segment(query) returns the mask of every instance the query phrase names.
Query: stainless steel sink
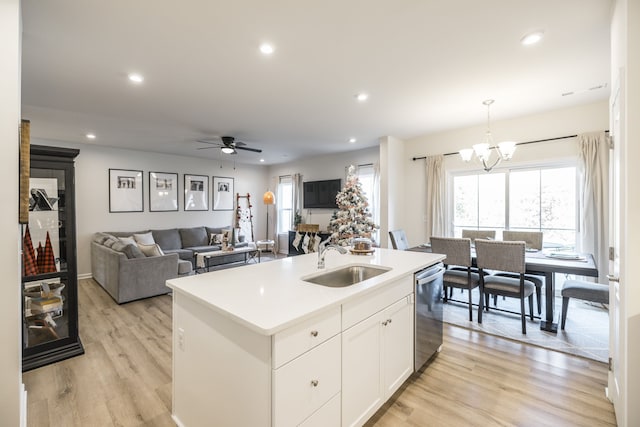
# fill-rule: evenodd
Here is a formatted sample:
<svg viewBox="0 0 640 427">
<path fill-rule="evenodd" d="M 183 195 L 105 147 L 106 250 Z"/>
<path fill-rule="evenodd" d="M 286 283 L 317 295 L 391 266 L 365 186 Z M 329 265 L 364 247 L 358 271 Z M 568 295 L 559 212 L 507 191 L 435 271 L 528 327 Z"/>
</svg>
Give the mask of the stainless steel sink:
<svg viewBox="0 0 640 427">
<path fill-rule="evenodd" d="M 350 265 L 335 270 L 318 273 L 302 278 L 303 281 L 324 286 L 333 287 L 344 287 L 352 285 L 377 276 L 391 270 L 391 268 L 378 266 L 366 265 Z"/>
</svg>

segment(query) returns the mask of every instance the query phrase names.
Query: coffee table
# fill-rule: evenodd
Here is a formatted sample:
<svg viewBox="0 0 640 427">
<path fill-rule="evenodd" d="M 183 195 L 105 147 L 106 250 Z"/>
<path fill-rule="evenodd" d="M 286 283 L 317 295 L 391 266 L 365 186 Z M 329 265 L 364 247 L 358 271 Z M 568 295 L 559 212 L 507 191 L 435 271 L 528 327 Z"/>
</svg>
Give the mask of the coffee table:
<svg viewBox="0 0 640 427">
<path fill-rule="evenodd" d="M 236 248 L 233 250 L 222 250 L 207 252 L 196 253 L 196 273 L 206 271 L 210 271 L 211 266 L 211 260 L 223 258 L 223 264 L 224 262 L 224 258 L 239 254 L 244 254 L 244 263 L 247 263 L 252 260 L 256 262 L 260 263 L 260 252 L 257 248 L 249 247 L 244 247 L 242 248 Z M 256 261 L 256 254 L 258 258 Z"/>
</svg>

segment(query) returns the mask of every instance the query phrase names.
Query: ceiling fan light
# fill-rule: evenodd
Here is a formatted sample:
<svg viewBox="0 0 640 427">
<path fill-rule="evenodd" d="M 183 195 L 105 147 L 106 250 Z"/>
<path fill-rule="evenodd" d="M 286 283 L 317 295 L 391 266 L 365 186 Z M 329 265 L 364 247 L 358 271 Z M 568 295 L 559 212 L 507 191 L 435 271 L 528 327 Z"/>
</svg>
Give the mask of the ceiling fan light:
<svg viewBox="0 0 640 427">
<path fill-rule="evenodd" d="M 224 154 L 233 154 L 235 152 L 234 148 L 224 146 L 226 147 L 222 147 L 221 150 Z"/>
</svg>

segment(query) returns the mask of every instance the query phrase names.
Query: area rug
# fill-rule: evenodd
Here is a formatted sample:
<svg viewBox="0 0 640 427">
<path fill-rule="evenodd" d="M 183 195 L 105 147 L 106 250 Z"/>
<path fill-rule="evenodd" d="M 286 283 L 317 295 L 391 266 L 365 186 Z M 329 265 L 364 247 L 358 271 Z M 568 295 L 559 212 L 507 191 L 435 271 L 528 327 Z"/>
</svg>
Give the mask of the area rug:
<svg viewBox="0 0 640 427">
<path fill-rule="evenodd" d="M 464 303 L 451 301 L 444 304 L 443 316 L 446 323 L 546 348 L 587 358 L 606 363 L 608 359 L 609 322 L 608 307 L 602 304 L 596 304 L 574 299 L 570 300 L 565 330 L 560 330 L 560 322 L 562 299 L 558 294 L 555 299 L 555 319 L 558 323 L 558 333 L 556 334 L 540 330 L 540 320 L 536 319 L 532 322 L 527 315 L 527 335 L 522 334 L 519 314 L 514 314 L 493 310 L 484 313 L 482 325 L 477 322 L 478 308 L 474 306 L 472 323 L 468 318 L 468 305 Z M 520 301 L 516 299 L 499 297 L 497 303 L 497 307 L 520 313 Z M 465 290 L 463 294 L 455 288 L 453 298 L 462 301 L 466 301 L 468 297 Z M 472 295 L 475 304 L 478 300 L 478 293 L 477 288 Z M 543 288 L 542 317 L 545 313 L 544 294 Z M 528 315 L 528 304 L 524 305 Z M 537 311 L 534 300 L 534 313 Z"/>
</svg>

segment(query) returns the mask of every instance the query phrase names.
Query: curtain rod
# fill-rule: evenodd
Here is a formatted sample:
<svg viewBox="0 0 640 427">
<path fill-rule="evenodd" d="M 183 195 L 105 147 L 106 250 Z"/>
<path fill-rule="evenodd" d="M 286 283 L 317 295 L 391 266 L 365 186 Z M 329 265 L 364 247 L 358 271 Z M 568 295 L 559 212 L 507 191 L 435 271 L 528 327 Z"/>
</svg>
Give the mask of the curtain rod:
<svg viewBox="0 0 640 427">
<path fill-rule="evenodd" d="M 544 139 L 522 142 L 516 143 L 516 145 L 523 145 L 544 142 L 574 138 L 578 136 L 577 134 L 575 135 L 570 135 L 558 137 Z M 459 155 L 458 152 L 451 152 L 443 154 L 443 156 Z M 420 157 L 413 157 L 412 160 L 415 161 L 417 160 L 426 159 L 426 156 L 422 156 Z M 609 132 L 609 130 L 605 130 L 605 134 Z M 495 146 L 490 148 L 496 148 Z"/>
</svg>

